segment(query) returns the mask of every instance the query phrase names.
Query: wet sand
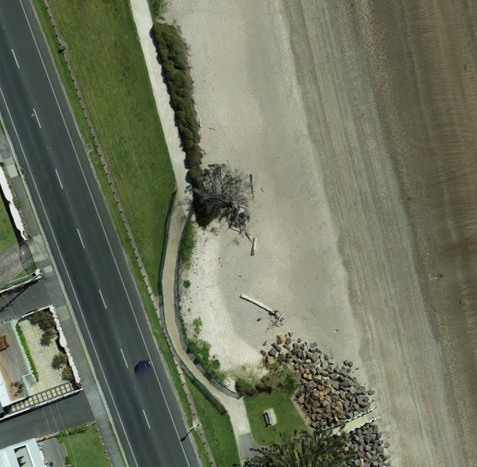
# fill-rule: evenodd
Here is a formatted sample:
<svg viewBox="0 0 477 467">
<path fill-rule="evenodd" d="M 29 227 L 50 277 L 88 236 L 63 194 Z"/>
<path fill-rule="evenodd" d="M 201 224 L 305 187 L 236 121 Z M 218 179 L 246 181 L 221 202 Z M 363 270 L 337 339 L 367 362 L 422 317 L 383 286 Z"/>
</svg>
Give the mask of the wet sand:
<svg viewBox="0 0 477 467">
<path fill-rule="evenodd" d="M 355 12 L 355 20 L 368 57 L 376 103 L 386 148 L 397 172 L 414 233 L 420 283 L 426 307 L 435 336 L 443 351 L 445 366 L 445 386 L 454 412 L 453 423 L 465 454 L 460 463 L 449 459 L 441 465 L 477 465 L 477 440 L 475 432 L 477 417 L 477 251 L 476 243 L 477 221 L 477 3 L 464 0 L 450 2 L 431 0 L 424 2 L 364 2 Z"/>
<path fill-rule="evenodd" d="M 191 317 L 201 316 L 204 339 L 212 343 L 212 351 L 230 367 L 252 361 L 254 352 L 279 330 L 266 331 L 257 310 L 241 302 L 238 294 L 245 293 L 281 310 L 286 318 L 285 330 L 317 343 L 340 359 L 353 359 L 360 368 L 360 380 L 376 390 L 379 424 L 389 441 L 394 466 L 476 466 L 476 391 L 472 391 L 476 375 L 475 278 L 475 213 L 477 202 L 475 152 L 477 135 L 475 116 L 476 25 L 469 20 L 477 17 L 469 2 L 448 2 L 453 11 L 443 11 L 445 1 L 400 2 L 282 1 L 208 1 L 173 0 L 168 8 L 189 44 L 198 111 L 202 124 L 206 163 L 226 161 L 254 175 L 256 196 L 252 204 L 252 234 L 260 237 L 257 255 L 250 258 L 248 242 L 227 231 L 207 237 L 197 254 L 188 303 Z"/>
</svg>

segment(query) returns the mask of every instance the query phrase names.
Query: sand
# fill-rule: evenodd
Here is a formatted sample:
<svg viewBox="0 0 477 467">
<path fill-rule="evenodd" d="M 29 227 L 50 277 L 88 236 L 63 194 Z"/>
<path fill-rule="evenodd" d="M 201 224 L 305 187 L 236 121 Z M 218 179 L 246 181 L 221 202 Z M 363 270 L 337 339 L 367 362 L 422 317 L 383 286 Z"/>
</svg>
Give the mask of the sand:
<svg viewBox="0 0 477 467">
<path fill-rule="evenodd" d="M 202 146 L 206 152 L 205 163 L 227 162 L 254 177 L 251 235 L 259 237 L 257 255 L 250 256 L 250 241 L 222 227 L 215 233 L 201 233 L 193 267 L 188 274 L 191 285 L 183 305 L 188 323 L 200 316 L 202 323 L 201 337 L 209 342 L 225 370 L 233 370 L 243 364 L 255 365 L 261 345 L 283 331 L 290 331 L 332 353 L 337 360 L 351 359 L 359 369 L 356 376 L 376 391 L 380 428 L 386 433 L 394 465 L 413 466 L 475 465 L 475 396 L 471 391 L 475 370 L 472 312 L 475 277 L 471 262 L 475 193 L 470 182 L 476 169 L 468 154 L 476 134 L 474 122 L 466 119 L 475 87 L 475 56 L 464 1 L 454 3 L 455 12 L 442 11 L 439 1 L 429 1 L 430 14 L 426 8 L 408 8 L 405 1 L 391 9 L 366 3 L 326 1 L 170 0 L 166 17 L 177 22 L 189 46 L 197 109 L 202 125 Z M 265 312 L 239 299 L 242 292 L 280 311 L 286 319 L 283 328 L 269 330 Z M 457 72 L 445 74 L 463 44 L 466 55 Z M 455 43 L 450 40 L 452 28 L 461 28 Z M 437 106 L 431 104 L 435 93 L 443 94 Z M 436 21 L 453 17 L 449 25 Z"/>
</svg>

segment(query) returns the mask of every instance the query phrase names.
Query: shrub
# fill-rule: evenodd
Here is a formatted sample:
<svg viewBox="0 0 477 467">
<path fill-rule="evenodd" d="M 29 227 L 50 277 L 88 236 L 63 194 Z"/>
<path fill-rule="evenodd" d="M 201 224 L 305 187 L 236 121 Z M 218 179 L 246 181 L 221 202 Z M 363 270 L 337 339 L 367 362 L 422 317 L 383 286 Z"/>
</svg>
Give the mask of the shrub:
<svg viewBox="0 0 477 467">
<path fill-rule="evenodd" d="M 184 280 L 183 283 L 184 288 L 188 289 L 189 288 L 191 284 L 189 280 Z"/>
<path fill-rule="evenodd" d="M 200 339 L 190 339 L 188 342 L 188 350 L 193 354 L 206 370 L 208 370 L 215 379 L 220 382 L 223 382 L 225 378 L 225 374 L 220 371 L 220 361 L 214 357 L 210 357 L 210 347 L 211 347 L 209 343 Z"/>
<path fill-rule="evenodd" d="M 200 334 L 202 327 L 202 322 L 200 317 L 193 320 L 194 331 L 194 335 L 196 338 Z"/>
<path fill-rule="evenodd" d="M 251 396 L 257 393 L 257 391 L 255 383 L 245 378 L 239 377 L 236 378 L 235 387 L 236 391 L 241 395 L 247 395 Z"/>
<path fill-rule="evenodd" d="M 74 382 L 74 375 L 72 370 L 71 367 L 67 366 L 65 366 L 62 371 L 61 375 L 63 380 Z"/>
<path fill-rule="evenodd" d="M 35 313 L 29 316 L 28 319 L 31 324 L 39 326 L 41 330 L 46 331 L 55 328 L 55 322 L 52 313 L 43 310 Z"/>
<path fill-rule="evenodd" d="M 281 390 L 291 395 L 295 392 L 298 386 L 298 381 L 292 369 L 285 365 L 276 364 L 271 366 L 268 373 L 262 377 L 262 378 L 256 386 L 257 392 L 271 392 L 275 390 Z"/>
<path fill-rule="evenodd" d="M 55 369 L 59 369 L 60 368 L 65 364 L 66 364 L 68 360 L 66 355 L 63 353 L 58 353 L 53 357 L 51 366 Z"/>
<path fill-rule="evenodd" d="M 50 329 L 44 331 L 40 340 L 40 344 L 43 346 L 49 346 L 51 342 L 56 336 L 56 332 Z"/>
</svg>

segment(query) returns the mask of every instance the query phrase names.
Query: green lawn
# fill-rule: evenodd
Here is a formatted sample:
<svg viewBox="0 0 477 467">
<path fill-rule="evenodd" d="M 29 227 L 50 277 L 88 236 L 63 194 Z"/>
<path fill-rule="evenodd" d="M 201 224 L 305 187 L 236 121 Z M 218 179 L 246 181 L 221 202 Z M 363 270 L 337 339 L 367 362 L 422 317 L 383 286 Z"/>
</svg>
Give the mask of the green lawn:
<svg viewBox="0 0 477 467">
<path fill-rule="evenodd" d="M 275 391 L 269 394 L 267 393 L 262 393 L 252 396 L 244 396 L 247 411 L 253 435 L 256 442 L 263 445 L 267 445 L 271 443 L 280 441 L 280 433 L 292 433 L 296 430 L 300 431 L 308 429 L 306 425 L 292 402 L 290 395 L 282 391 Z M 263 416 L 263 412 L 268 408 L 273 408 L 277 418 L 277 425 L 266 427 Z"/>
<path fill-rule="evenodd" d="M 14 232 L 13 227 L 4 204 L 2 201 L 0 204 L 0 254 L 16 243 L 16 238 Z"/>
<path fill-rule="evenodd" d="M 110 464 L 107 459 L 95 426 L 88 426 L 85 432 L 66 435 L 60 435 L 59 439 L 66 445 L 68 460 L 71 466 L 76 467 L 109 467 Z"/>
<path fill-rule="evenodd" d="M 221 415 L 199 391 L 190 380 L 187 381 L 201 422 L 207 437 L 216 465 L 221 466 L 225 466 L 240 465 L 240 460 L 230 419 L 228 414 Z"/>
<path fill-rule="evenodd" d="M 164 223 L 171 194 L 176 185 L 160 121 L 156 109 L 142 53 L 127 0 L 116 0 L 112 2 L 93 0 L 86 2 L 78 0 L 50 0 L 50 4 L 66 42 L 73 66 L 107 158 L 136 241 L 152 284 L 156 289 L 164 231 Z M 42 8 L 41 2 L 37 1 L 37 7 Z"/>
</svg>

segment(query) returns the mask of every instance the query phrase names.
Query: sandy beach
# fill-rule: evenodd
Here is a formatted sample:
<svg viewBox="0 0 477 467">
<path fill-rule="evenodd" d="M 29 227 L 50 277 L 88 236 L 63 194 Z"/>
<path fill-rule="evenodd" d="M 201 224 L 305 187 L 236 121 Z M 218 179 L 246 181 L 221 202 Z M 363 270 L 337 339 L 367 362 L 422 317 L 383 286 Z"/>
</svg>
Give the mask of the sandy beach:
<svg viewBox="0 0 477 467">
<path fill-rule="evenodd" d="M 253 176 L 255 197 L 250 204 L 252 215 L 250 234 L 258 238 L 257 254 L 250 257 L 250 242 L 221 226 L 200 234 L 193 266 L 185 277 L 192 283 L 183 305 L 186 321 L 202 318 L 201 338 L 209 342 L 225 370 L 257 366 L 260 348 L 277 334 L 288 330 L 332 353 L 336 360 L 351 359 L 359 369 L 356 376 L 374 390 L 380 418 L 378 423 L 389 441 L 393 465 L 412 466 L 476 465 L 475 396 L 471 389 L 476 377 L 475 354 L 475 265 L 471 264 L 477 205 L 475 183 L 477 167 L 470 157 L 475 144 L 476 57 L 470 1 L 452 2 L 452 11 L 445 11 L 440 1 L 428 1 L 428 8 L 413 7 L 414 2 L 364 2 L 252 0 L 168 0 L 166 18 L 178 24 L 189 47 L 197 110 L 202 124 L 202 146 L 206 153 L 205 163 L 227 162 Z M 240 299 L 242 292 L 281 312 L 285 319 L 284 327 L 269 329 L 266 312 Z"/>
</svg>

